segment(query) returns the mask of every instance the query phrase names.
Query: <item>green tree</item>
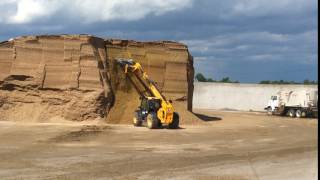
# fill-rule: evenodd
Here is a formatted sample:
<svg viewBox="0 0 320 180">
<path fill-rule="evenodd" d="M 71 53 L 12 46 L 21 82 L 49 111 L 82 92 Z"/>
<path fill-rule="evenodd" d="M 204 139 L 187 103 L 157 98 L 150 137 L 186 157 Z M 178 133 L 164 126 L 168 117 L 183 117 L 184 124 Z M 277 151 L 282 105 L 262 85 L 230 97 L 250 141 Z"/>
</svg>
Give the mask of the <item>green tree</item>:
<svg viewBox="0 0 320 180">
<path fill-rule="evenodd" d="M 270 80 L 263 80 L 258 83 L 260 84 L 271 84 Z"/>
<path fill-rule="evenodd" d="M 195 77 L 199 82 L 207 82 L 207 80 L 203 74 L 201 73 L 197 73 Z"/>
<path fill-rule="evenodd" d="M 307 85 L 311 85 L 318 84 L 318 82 L 316 81 L 311 81 L 307 79 L 303 81 L 303 84 Z"/>
<path fill-rule="evenodd" d="M 318 84 L 317 81 L 311 81 L 307 79 L 302 82 L 304 83 L 292 81 L 278 80 L 271 81 L 269 80 L 263 80 L 258 83 L 261 84 L 307 84 L 305 85 L 312 84 Z"/>
<path fill-rule="evenodd" d="M 211 78 L 209 78 L 208 77 L 207 82 L 217 82 Z"/>
<path fill-rule="evenodd" d="M 219 81 L 225 83 L 230 83 L 230 78 L 229 77 L 225 77 L 221 79 L 223 80 Z"/>
<path fill-rule="evenodd" d="M 310 84 L 310 81 L 307 79 L 303 81 L 303 84 Z"/>
<path fill-rule="evenodd" d="M 231 80 L 229 77 L 225 77 L 223 78 L 218 82 L 229 83 L 238 83 L 240 82 L 236 80 L 236 81 Z"/>
<path fill-rule="evenodd" d="M 211 78 L 206 78 L 202 73 L 198 73 L 195 75 L 195 79 L 199 81 L 200 82 L 216 82 L 231 83 L 239 83 L 239 81 L 234 81 L 230 80 L 230 78 L 229 77 L 225 77 L 220 80 L 215 80 Z"/>
</svg>

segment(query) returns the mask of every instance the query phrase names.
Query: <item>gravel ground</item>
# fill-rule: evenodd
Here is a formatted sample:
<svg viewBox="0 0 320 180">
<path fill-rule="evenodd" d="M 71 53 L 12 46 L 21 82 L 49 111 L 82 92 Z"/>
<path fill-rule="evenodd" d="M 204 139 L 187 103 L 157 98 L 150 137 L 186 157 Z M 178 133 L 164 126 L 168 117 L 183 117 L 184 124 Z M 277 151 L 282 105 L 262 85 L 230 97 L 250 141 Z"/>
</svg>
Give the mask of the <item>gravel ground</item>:
<svg viewBox="0 0 320 180">
<path fill-rule="evenodd" d="M 270 116 L 260 113 L 227 112 L 197 110 L 196 114 L 203 122 L 198 125 L 181 125 L 180 129 L 174 130 L 164 129 L 150 130 L 144 127 L 134 127 L 130 125 L 112 125 L 99 122 L 81 123 L 72 122 L 46 123 L 28 123 L 5 121 L 0 121 L 0 179 L 217 179 L 222 180 L 241 179 L 255 179 L 264 180 L 277 179 L 281 180 L 292 179 L 317 179 L 317 159 L 318 147 L 317 143 L 318 119 L 293 119 L 284 117 Z"/>
</svg>

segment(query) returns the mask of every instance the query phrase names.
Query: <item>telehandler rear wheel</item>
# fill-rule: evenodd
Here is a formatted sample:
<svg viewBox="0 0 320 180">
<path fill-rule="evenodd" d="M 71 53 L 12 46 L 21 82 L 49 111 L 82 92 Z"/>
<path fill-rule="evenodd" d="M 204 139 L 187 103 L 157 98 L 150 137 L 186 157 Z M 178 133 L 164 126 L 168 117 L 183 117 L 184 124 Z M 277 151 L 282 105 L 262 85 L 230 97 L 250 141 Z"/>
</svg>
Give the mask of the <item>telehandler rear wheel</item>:
<svg viewBox="0 0 320 180">
<path fill-rule="evenodd" d="M 159 124 L 158 126 L 159 119 L 157 117 L 156 113 L 152 112 L 148 114 L 147 117 L 147 127 L 150 129 L 154 129 L 158 128 Z"/>
<path fill-rule="evenodd" d="M 171 124 L 168 125 L 168 128 L 171 129 L 175 129 L 179 128 L 179 117 L 178 113 L 174 112 L 173 116 L 173 120 Z"/>
</svg>

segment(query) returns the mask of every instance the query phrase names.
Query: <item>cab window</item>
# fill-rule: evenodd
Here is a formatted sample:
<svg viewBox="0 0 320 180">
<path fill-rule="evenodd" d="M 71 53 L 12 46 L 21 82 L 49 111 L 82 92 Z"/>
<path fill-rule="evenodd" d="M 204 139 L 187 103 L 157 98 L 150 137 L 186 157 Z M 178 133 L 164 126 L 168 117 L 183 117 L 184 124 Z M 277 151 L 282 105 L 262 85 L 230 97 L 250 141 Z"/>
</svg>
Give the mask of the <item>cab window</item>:
<svg viewBox="0 0 320 180">
<path fill-rule="evenodd" d="M 143 98 L 141 102 L 141 108 L 146 109 L 147 109 L 148 105 L 147 103 L 147 99 Z"/>
</svg>

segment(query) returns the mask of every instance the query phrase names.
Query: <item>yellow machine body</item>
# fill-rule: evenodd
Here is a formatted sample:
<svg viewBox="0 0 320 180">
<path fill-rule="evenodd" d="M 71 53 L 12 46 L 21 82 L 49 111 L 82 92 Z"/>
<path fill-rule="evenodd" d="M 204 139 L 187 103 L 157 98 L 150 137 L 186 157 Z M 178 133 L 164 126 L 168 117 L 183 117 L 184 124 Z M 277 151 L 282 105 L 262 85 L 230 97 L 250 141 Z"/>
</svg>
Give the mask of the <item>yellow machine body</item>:
<svg viewBox="0 0 320 180">
<path fill-rule="evenodd" d="M 157 116 L 161 123 L 164 124 L 171 124 L 173 120 L 174 109 L 172 104 L 171 101 L 166 100 L 166 99 L 162 93 L 160 92 L 155 83 L 151 80 L 143 69 L 140 63 L 125 59 L 119 59 L 118 62 L 120 64 L 124 67 L 124 71 L 129 77 L 132 82 L 133 75 L 134 77 L 138 79 L 146 91 L 140 90 L 142 89 L 138 87 L 137 83 L 133 82 L 133 84 L 140 95 L 150 100 L 152 99 L 156 99 L 160 100 L 160 107 L 157 112 Z"/>
</svg>

